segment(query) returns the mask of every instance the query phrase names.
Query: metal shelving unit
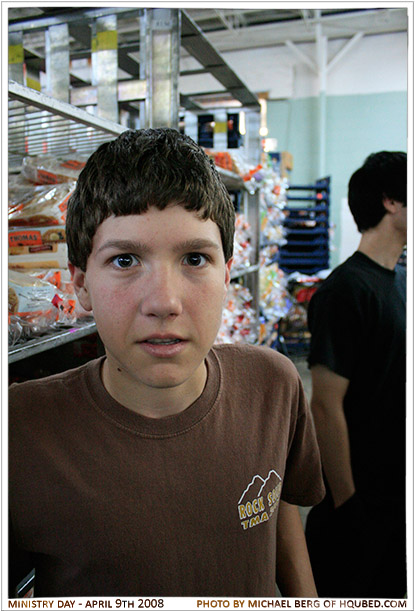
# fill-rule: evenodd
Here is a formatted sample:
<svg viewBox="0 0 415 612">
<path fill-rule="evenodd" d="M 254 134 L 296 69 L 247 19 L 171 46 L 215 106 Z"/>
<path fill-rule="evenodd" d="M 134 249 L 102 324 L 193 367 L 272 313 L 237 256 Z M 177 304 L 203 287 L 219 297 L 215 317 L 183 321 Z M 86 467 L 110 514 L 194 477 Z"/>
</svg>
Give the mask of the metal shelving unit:
<svg viewBox="0 0 415 612">
<path fill-rule="evenodd" d="M 92 115 L 81 109 L 60 101 L 13 81 L 9 81 L 9 105 L 8 109 L 9 131 L 9 171 L 15 171 L 19 170 L 24 155 L 39 155 L 44 153 L 46 144 L 48 152 L 57 155 L 63 155 L 70 151 L 88 155 L 94 151 L 99 145 L 117 136 L 127 129 L 123 126 L 105 119 Z"/>
<path fill-rule="evenodd" d="M 13 81 L 9 81 L 9 172 L 20 170 L 23 157 L 28 154 L 37 155 L 44 153 L 44 144 L 47 143 L 48 151 L 56 155 L 62 155 L 72 152 L 89 155 L 101 144 L 118 136 L 127 128 L 111 121 L 92 115 L 81 109 L 46 95 Z M 53 330 L 38 337 L 15 345 L 8 349 L 9 363 L 13 363 L 78 339 L 96 332 L 95 321 L 87 320 L 68 328 Z"/>
<path fill-rule="evenodd" d="M 96 332 L 96 325 L 94 321 L 88 321 L 74 326 L 59 330 L 54 330 L 44 334 L 45 335 L 21 343 L 9 348 L 8 357 L 10 364 L 62 345 L 79 339 Z"/>
<path fill-rule="evenodd" d="M 206 102 L 223 99 L 249 111 L 249 115 L 257 115 L 260 107 L 258 100 L 226 63 L 185 11 L 174 9 L 89 8 L 79 7 L 68 11 L 43 8 L 37 17 L 14 19 L 9 25 L 9 111 L 9 172 L 18 172 L 26 155 L 50 154 L 56 156 L 75 154 L 88 156 L 101 144 L 116 137 L 129 128 L 136 129 L 138 117 L 141 126 L 168 125 L 176 127 L 180 107 L 189 113 L 204 112 Z M 257 196 L 248 193 L 241 177 L 224 169 L 217 169 L 229 191 L 243 191 L 243 210 L 253 230 L 253 252 L 249 267 L 231 274 L 234 279 L 243 279 L 254 297 L 254 306 L 258 308 L 258 267 L 259 208 Z M 180 46 L 199 61 L 202 72 L 212 73 L 224 89 L 219 92 L 188 96 L 178 93 Z M 89 323 L 50 333 L 10 349 L 10 362 L 17 361 L 95 332 L 95 323 Z M 86 59 L 91 63 L 91 72 L 80 76 L 70 62 Z M 40 72 L 44 72 L 47 95 L 41 92 Z"/>
<path fill-rule="evenodd" d="M 48 144 L 48 151 L 58 155 L 73 152 L 88 154 L 92 153 L 98 145 L 116 137 L 128 128 L 108 120 L 97 117 L 69 104 L 52 98 L 15 82 L 9 81 L 9 168 L 18 170 L 24 156 L 29 153 L 35 155 L 42 153 L 45 140 Z M 259 299 L 258 290 L 258 271 L 259 207 L 257 194 L 251 194 L 246 190 L 244 182 L 240 176 L 218 167 L 218 171 L 229 190 L 242 190 L 244 194 L 243 201 L 243 210 L 253 229 L 253 252 L 250 266 L 233 272 L 232 279 L 244 279 L 254 298 L 254 307 L 258 310 Z M 50 332 L 40 337 L 10 348 L 8 362 L 12 363 L 72 341 L 96 332 L 95 322 L 87 322 L 68 329 Z"/>
</svg>

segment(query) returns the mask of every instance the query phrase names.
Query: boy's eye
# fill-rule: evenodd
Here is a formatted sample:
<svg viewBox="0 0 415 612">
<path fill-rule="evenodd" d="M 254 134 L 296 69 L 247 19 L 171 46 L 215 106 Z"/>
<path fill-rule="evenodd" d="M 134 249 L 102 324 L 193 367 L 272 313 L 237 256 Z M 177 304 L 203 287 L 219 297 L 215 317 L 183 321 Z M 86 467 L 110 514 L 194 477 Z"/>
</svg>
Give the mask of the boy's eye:
<svg viewBox="0 0 415 612">
<path fill-rule="evenodd" d="M 127 269 L 139 264 L 139 261 L 137 257 L 131 254 L 122 254 L 117 256 L 112 259 L 112 263 L 118 268 Z"/>
<path fill-rule="evenodd" d="M 199 253 L 191 253 L 187 255 L 186 255 L 184 259 L 185 264 L 190 266 L 193 267 L 200 267 L 204 266 L 207 262 L 208 260 L 207 256 L 203 255 Z"/>
</svg>

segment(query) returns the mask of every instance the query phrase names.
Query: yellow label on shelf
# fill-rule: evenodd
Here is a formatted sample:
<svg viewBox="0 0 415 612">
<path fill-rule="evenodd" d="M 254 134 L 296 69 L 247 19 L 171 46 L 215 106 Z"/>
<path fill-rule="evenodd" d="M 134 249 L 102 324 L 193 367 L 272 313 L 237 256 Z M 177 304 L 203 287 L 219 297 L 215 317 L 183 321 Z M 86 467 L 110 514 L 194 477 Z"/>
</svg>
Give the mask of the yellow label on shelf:
<svg viewBox="0 0 415 612">
<path fill-rule="evenodd" d="M 40 92 L 41 90 L 41 86 L 39 81 L 35 79 L 28 77 L 26 77 L 26 86 L 30 88 Z"/>
<path fill-rule="evenodd" d="M 96 43 L 96 51 L 109 50 L 113 50 L 117 49 L 117 31 L 113 30 L 108 30 L 110 31 L 97 32 Z"/>
<path fill-rule="evenodd" d="M 23 63 L 24 59 L 23 45 L 21 44 L 17 44 L 19 45 L 9 45 L 8 52 L 8 63 L 10 64 L 14 64 Z"/>
<path fill-rule="evenodd" d="M 214 129 L 214 133 L 226 133 L 227 131 L 227 124 L 226 120 L 225 122 L 216 121 L 215 124 Z"/>
</svg>

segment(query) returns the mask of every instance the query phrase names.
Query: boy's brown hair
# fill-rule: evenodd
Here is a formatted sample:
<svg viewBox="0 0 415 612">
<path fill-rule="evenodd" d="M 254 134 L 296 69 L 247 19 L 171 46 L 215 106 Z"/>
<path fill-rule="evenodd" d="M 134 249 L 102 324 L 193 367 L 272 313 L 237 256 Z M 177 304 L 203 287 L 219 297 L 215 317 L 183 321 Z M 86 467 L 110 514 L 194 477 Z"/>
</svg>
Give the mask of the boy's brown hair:
<svg viewBox="0 0 415 612">
<path fill-rule="evenodd" d="M 86 272 L 87 261 L 92 249 L 93 238 L 99 225 L 110 216 L 122 216 L 145 213 L 151 205 L 163 210 L 170 204 L 181 204 L 186 210 L 198 212 L 202 219 L 210 219 L 218 225 L 220 232 L 226 262 L 232 257 L 233 249 L 235 214 L 234 207 L 227 191 L 213 163 L 201 148 L 190 138 L 171 128 L 155 128 L 123 132 L 117 139 L 103 144 L 91 155 L 79 177 L 76 188 L 68 204 L 66 228 L 69 261 L 75 266 Z"/>
</svg>

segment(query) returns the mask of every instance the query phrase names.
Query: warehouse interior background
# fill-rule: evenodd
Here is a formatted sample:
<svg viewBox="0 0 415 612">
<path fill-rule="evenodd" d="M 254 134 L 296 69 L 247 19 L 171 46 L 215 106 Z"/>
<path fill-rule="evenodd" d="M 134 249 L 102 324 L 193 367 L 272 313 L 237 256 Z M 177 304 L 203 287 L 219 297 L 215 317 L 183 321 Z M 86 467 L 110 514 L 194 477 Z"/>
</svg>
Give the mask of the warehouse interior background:
<svg viewBox="0 0 415 612">
<path fill-rule="evenodd" d="M 309 376 L 304 359 L 310 339 L 305 316 L 308 300 L 326 274 L 355 251 L 360 238 L 347 204 L 348 180 L 369 154 L 382 150 L 408 151 L 411 164 L 412 127 L 413 7 L 409 1 L 381 7 L 374 3 L 356 4 L 289 5 L 273 2 L 254 4 L 171 3 L 75 3 L 1 3 L 5 39 L 8 45 L 9 109 L 8 135 L 9 205 L 9 269 L 24 271 L 40 261 L 47 269 L 54 265 L 68 275 L 63 212 L 52 221 L 62 226 L 48 261 L 45 253 L 35 254 L 15 226 L 33 227 L 35 217 L 21 210 L 19 181 L 49 183 L 54 171 L 38 182 L 36 156 L 51 155 L 64 168 L 66 155 L 89 156 L 98 145 L 129 129 L 163 126 L 179 128 L 206 148 L 229 190 L 237 212 L 236 250 L 229 301 L 217 340 L 260 342 L 299 358 L 303 381 L 309 390 Z M 61 344 L 74 344 L 74 334 L 58 327 L 72 324 L 71 314 L 66 323 L 58 318 L 45 340 L 19 320 L 9 328 L 9 362 L 26 368 L 26 376 L 32 376 L 37 354 L 50 361 L 43 373 L 65 365 Z M 77 337 L 96 336 L 95 322 L 86 320 L 76 332 Z M 68 181 L 65 188 L 72 189 L 81 166 L 50 182 Z M 236 315 L 233 298 L 239 303 L 241 322 Z M 52 224 L 50 210 L 43 225 Z M 75 311 L 75 321 L 86 314 Z M 400 262 L 407 262 L 405 249 Z M 66 347 L 72 360 L 72 347 Z"/>
<path fill-rule="evenodd" d="M 267 118 L 268 136 L 278 140 L 278 149 L 293 154 L 292 182 L 296 184 L 312 182 L 319 177 L 328 175 L 332 178 L 331 198 L 333 230 L 331 263 L 333 267 L 353 252 L 359 238 L 347 206 L 347 184 L 352 172 L 361 165 L 368 154 L 381 150 L 407 150 L 407 132 L 408 24 L 406 8 L 337 9 L 337 10 L 298 9 L 280 11 L 280 19 L 271 21 L 278 9 L 269 11 L 269 21 L 264 23 L 250 21 L 250 12 L 231 11 L 225 12 L 222 26 L 219 30 L 220 17 L 212 15 L 217 11 L 194 10 L 193 15 L 206 30 L 206 35 L 249 88 L 256 93 L 265 92 L 267 96 Z M 319 69 L 318 36 L 327 37 L 327 71 L 324 84 Z M 325 126 L 323 136 L 319 122 L 319 106 L 325 97 Z M 183 84 L 183 93 L 190 93 L 197 86 L 185 78 Z M 323 161 L 318 157 L 322 138 L 326 141 Z M 261 11 L 264 21 L 268 11 Z"/>
<path fill-rule="evenodd" d="M 255 168 L 263 150 L 289 158 L 288 182 L 293 185 L 314 185 L 320 180 L 330 176 L 330 195 L 323 208 L 330 221 L 330 268 L 334 268 L 354 252 L 360 238 L 347 205 L 348 179 L 370 153 L 382 150 L 411 151 L 412 137 L 413 2 L 392 2 L 389 7 L 376 2 L 354 3 L 278 3 L 155 2 L 151 3 L 68 2 L 2 2 L 3 35 L 9 46 L 4 72 L 14 84 L 9 90 L 9 175 L 20 173 L 23 155 L 31 152 L 27 135 L 35 142 L 40 125 L 45 141 L 54 129 L 54 119 L 66 117 L 63 102 L 81 112 L 71 114 L 70 121 L 79 119 L 85 110 L 98 118 L 90 132 L 98 132 L 100 116 L 107 121 L 107 140 L 129 127 L 145 127 L 143 109 L 148 100 L 148 82 L 142 75 L 145 12 L 157 8 L 178 13 L 180 34 L 169 53 L 177 77 L 178 127 L 207 147 L 220 150 L 237 146 Z M 261 252 L 261 211 L 258 196 L 247 191 L 241 177 L 233 178 L 225 174 L 228 190 L 243 192 L 241 208 L 253 227 L 252 252 L 246 257 L 244 273 L 237 270 L 233 278 L 252 291 L 254 309 L 242 307 L 251 313 L 243 340 L 264 343 L 280 351 L 282 334 L 285 348 L 299 370 L 307 396 L 311 397 L 311 379 L 305 358 L 308 340 L 305 315 L 299 328 L 295 304 L 290 328 L 291 298 L 277 273 L 260 278 L 265 267 Z M 94 322 L 85 317 L 53 324 L 44 337 L 29 329 L 20 337 L 21 330 L 9 325 L 9 380 L 13 382 L 43 376 L 74 367 L 103 353 Z M 100 105 L 95 69 L 98 20 L 103 24 L 108 53 L 101 68 L 102 78 L 106 62 L 114 68 L 120 97 L 107 116 Z M 60 70 L 50 64 L 59 57 L 63 45 L 68 68 L 54 81 Z M 259 314 L 269 317 L 265 336 L 258 339 Z M 271 280 L 276 280 L 277 290 L 265 304 L 263 297 Z M 51 111 L 44 124 L 35 123 L 40 110 Z M 9 236 L 9 271 L 20 254 L 13 254 Z M 38 92 L 51 97 L 51 108 L 42 106 L 44 99 L 34 96 Z M 19 89 L 15 84 L 31 89 L 36 104 Z M 324 188 L 315 190 L 314 204 L 321 204 L 316 196 L 326 197 Z M 66 252 L 59 268 L 68 273 Z M 231 145 L 228 124 L 236 126 Z M 242 119 L 245 115 L 251 130 L 244 131 Z M 227 141 L 222 126 L 228 125 Z M 310 298 L 305 284 L 305 302 Z"/>
<path fill-rule="evenodd" d="M 250 5 L 216 8 L 210 3 L 183 3 L 182 10 L 197 26 L 202 34 L 250 91 L 266 103 L 265 137 L 276 140 L 277 151 L 289 151 L 294 162 L 289 181 L 305 184 L 325 176 L 331 176 L 331 268 L 343 261 L 356 247 L 358 236 L 347 208 L 347 185 L 349 177 L 371 152 L 382 150 L 407 150 L 408 18 L 408 5 L 379 8 L 365 2 L 364 8 L 353 5 L 318 8 L 279 8 L 279 3 L 269 3 L 266 9 Z M 45 61 L 45 43 L 39 23 L 73 16 L 80 11 L 79 6 L 57 3 L 43 7 L 12 5 L 8 7 L 9 32 L 23 24 L 23 42 L 27 66 L 42 71 Z M 193 94 L 204 92 L 212 105 L 224 87 L 184 46 L 182 33 L 179 66 L 179 92 L 183 99 L 192 100 Z M 119 80 L 133 79 L 139 56 L 139 18 L 117 4 Z M 71 53 L 71 87 L 76 88 L 85 83 L 86 52 L 91 38 L 84 34 L 89 25 L 69 21 Z M 85 11 L 110 5 L 92 4 Z"/>
</svg>

